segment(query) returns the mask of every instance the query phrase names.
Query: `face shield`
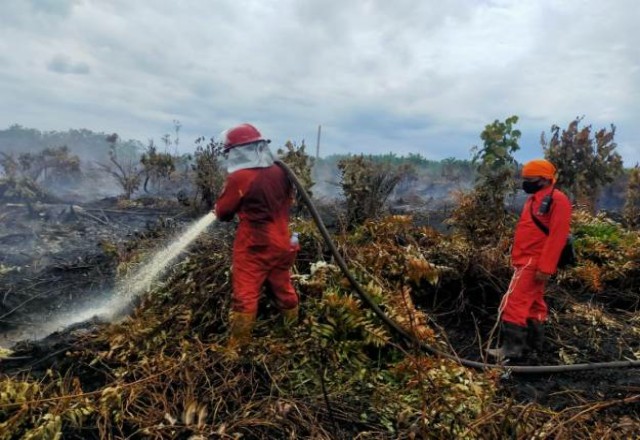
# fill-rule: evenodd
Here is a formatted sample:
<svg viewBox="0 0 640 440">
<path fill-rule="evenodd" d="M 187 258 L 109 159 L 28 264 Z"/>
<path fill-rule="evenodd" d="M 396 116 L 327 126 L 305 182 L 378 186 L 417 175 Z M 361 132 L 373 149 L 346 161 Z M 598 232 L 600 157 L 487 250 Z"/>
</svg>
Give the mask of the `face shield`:
<svg viewBox="0 0 640 440">
<path fill-rule="evenodd" d="M 267 141 L 260 141 L 232 148 L 223 153 L 224 162 L 222 163 L 230 174 L 238 170 L 252 168 L 267 168 L 274 164 L 275 159 L 270 150 Z"/>
</svg>

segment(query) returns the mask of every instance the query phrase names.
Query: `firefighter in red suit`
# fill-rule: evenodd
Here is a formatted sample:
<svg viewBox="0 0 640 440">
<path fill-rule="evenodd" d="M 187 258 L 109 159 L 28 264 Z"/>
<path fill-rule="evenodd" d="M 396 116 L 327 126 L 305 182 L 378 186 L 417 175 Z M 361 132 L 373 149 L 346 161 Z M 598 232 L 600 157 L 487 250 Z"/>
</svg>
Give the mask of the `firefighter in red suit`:
<svg viewBox="0 0 640 440">
<path fill-rule="evenodd" d="M 500 360 L 508 358 L 520 358 L 528 351 L 541 351 L 544 338 L 544 323 L 547 317 L 547 306 L 543 298 L 546 281 L 556 272 L 558 262 L 570 232 L 571 204 L 567 196 L 555 187 L 556 167 L 544 158 L 525 163 L 522 172 L 523 188 L 526 193 L 531 194 L 524 206 L 516 228 L 511 258 L 514 272 L 509 288 L 502 301 L 501 308 L 501 326 L 502 344 L 499 348 L 486 350 L 488 354 Z M 547 235 L 535 220 L 548 229 Z"/>
<path fill-rule="evenodd" d="M 288 226 L 289 220 L 289 210 L 292 202 L 293 188 L 283 169 L 276 165 L 268 146 L 269 141 L 264 139 L 258 130 L 250 124 L 242 124 L 226 131 L 223 135 L 223 153 L 229 173 L 222 192 L 215 205 L 214 212 L 220 221 L 231 221 L 236 215 L 240 218 L 233 249 L 232 266 L 232 282 L 233 292 L 230 319 L 230 330 L 229 347 L 234 348 L 243 346 L 250 341 L 252 329 L 256 319 L 259 298 L 262 286 L 267 285 L 274 295 L 276 304 L 283 316 L 285 325 L 290 325 L 298 319 L 298 296 L 291 282 L 290 271 L 298 250 L 297 245 L 292 245 Z"/>
</svg>

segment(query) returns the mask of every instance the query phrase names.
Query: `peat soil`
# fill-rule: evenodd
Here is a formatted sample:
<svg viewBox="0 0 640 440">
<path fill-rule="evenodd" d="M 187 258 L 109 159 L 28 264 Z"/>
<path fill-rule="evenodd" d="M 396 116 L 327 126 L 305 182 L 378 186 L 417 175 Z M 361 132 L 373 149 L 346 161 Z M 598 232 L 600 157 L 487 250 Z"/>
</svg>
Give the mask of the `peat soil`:
<svg viewBox="0 0 640 440">
<path fill-rule="evenodd" d="M 118 262 L 138 238 L 152 237 L 162 229 L 170 228 L 190 220 L 183 206 L 163 201 L 154 205 L 152 201 L 122 209 L 114 197 L 82 205 L 41 203 L 0 203 L 0 347 L 9 348 L 19 341 L 40 339 L 57 330 L 63 329 L 66 324 L 92 320 L 91 308 L 111 297 Z"/>
<path fill-rule="evenodd" d="M 1 360 L 1 370 L 6 373 L 28 371 L 32 374 L 44 373 L 47 369 L 68 367 L 65 353 L 73 348 L 80 337 L 101 323 L 89 313 L 69 326 L 48 326 L 43 334 L 42 322 L 56 322 L 56 317 L 81 310 L 110 295 L 116 275 L 116 263 L 137 238 L 160 236 L 167 228 L 193 221 L 181 205 L 153 205 L 119 208 L 116 199 L 106 199 L 79 207 L 66 204 L 0 204 L 0 347 L 13 348 L 12 355 Z M 604 362 L 636 358 L 640 350 L 640 319 L 636 310 L 615 309 L 607 302 L 598 303 L 593 297 L 577 297 L 558 288 L 549 292 L 550 317 L 544 352 L 518 363 L 526 365 L 553 365 L 588 362 Z M 640 392 L 640 369 L 605 369 L 572 373 L 529 375 L 509 374 L 508 368 L 503 375 L 501 393 L 523 404 L 534 402 L 558 411 L 583 404 L 623 398 Z M 472 291 L 465 296 L 442 301 L 422 297 L 421 304 L 429 304 L 427 309 L 460 357 L 483 361 L 482 350 L 495 325 L 496 310 L 500 294 L 474 296 Z M 617 412 L 640 417 L 640 403 L 608 408 L 602 412 Z M 445 288 L 448 292 L 457 291 L 454 285 Z M 427 223 L 432 223 L 436 217 L 429 217 Z M 482 304 L 475 298 L 482 297 Z"/>
<path fill-rule="evenodd" d="M 549 312 L 543 352 L 530 353 L 522 359 L 507 361 L 505 371 L 501 378 L 501 393 L 521 404 L 536 403 L 557 411 L 594 403 L 622 399 L 640 393 L 640 368 L 599 369 L 587 371 L 538 374 L 516 374 L 508 372 L 508 365 L 538 366 L 637 360 L 640 352 L 640 315 L 637 309 L 617 309 L 602 294 L 602 300 L 592 295 L 568 292 L 556 285 L 551 285 L 546 296 Z M 476 361 L 493 363 L 493 359 L 486 356 L 483 350 L 489 346 L 497 346 L 496 342 L 489 343 L 489 335 L 493 335 L 493 342 L 499 339 L 499 328 L 496 324 L 497 309 L 500 299 L 500 293 L 477 295 L 472 291 L 453 300 L 430 302 L 430 315 L 447 336 L 450 346 L 454 347 L 459 357 Z M 616 405 L 603 409 L 602 414 L 624 414 L 640 418 L 640 403 Z"/>
</svg>

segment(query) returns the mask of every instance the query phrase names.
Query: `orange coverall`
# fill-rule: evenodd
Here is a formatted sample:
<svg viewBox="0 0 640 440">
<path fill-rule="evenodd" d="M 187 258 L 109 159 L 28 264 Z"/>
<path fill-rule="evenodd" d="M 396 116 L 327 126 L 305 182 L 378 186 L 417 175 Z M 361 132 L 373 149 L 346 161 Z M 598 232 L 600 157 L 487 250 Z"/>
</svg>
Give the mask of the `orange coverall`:
<svg viewBox="0 0 640 440">
<path fill-rule="evenodd" d="M 215 205 L 215 214 L 222 221 L 231 221 L 236 213 L 240 220 L 234 243 L 232 265 L 232 282 L 233 288 L 232 311 L 244 313 L 252 313 L 257 311 L 261 287 L 266 282 L 274 294 L 276 303 L 280 310 L 294 309 L 298 304 L 298 297 L 290 278 L 290 269 L 294 263 L 298 248 L 291 247 L 288 225 L 290 208 L 292 200 L 292 186 L 284 171 L 277 164 L 266 168 L 254 168 L 237 170 L 228 176 L 223 191 Z"/>
<path fill-rule="evenodd" d="M 571 209 L 571 203 L 565 194 L 550 186 L 540 190 L 528 198 L 524 206 L 518 223 L 516 227 L 511 259 L 515 271 L 507 294 L 503 300 L 502 320 L 520 326 L 527 326 L 527 318 L 542 322 L 546 321 L 548 309 L 543 297 L 544 293 L 545 282 L 534 279 L 537 271 L 550 275 L 556 272 L 558 261 L 565 245 L 570 231 Z M 552 192 L 553 201 L 549 213 L 542 215 L 537 213 L 544 197 Z M 539 221 L 549 229 L 548 237 L 535 223 L 532 218 L 531 204 L 533 204 L 533 213 Z"/>
</svg>

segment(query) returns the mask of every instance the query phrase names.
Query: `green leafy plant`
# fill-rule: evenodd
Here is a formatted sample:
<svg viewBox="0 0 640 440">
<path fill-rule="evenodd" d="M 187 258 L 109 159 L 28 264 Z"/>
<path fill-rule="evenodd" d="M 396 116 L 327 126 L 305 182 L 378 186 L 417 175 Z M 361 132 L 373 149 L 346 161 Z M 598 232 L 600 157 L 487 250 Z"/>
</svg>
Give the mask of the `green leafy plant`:
<svg viewBox="0 0 640 440">
<path fill-rule="evenodd" d="M 511 116 L 503 122 L 496 120 L 490 124 L 486 125 L 480 136 L 483 141 L 483 147 L 474 147 L 473 163 L 477 166 L 478 177 L 473 191 L 469 193 L 460 193 L 458 197 L 458 205 L 447 222 L 471 241 L 479 246 L 488 245 L 493 245 L 500 241 L 509 230 L 512 222 L 505 208 L 505 199 L 509 193 L 514 193 L 516 189 L 515 180 L 516 164 L 513 154 L 520 148 L 518 142 L 522 132 L 514 128 L 518 120 L 518 116 Z"/>
</svg>

